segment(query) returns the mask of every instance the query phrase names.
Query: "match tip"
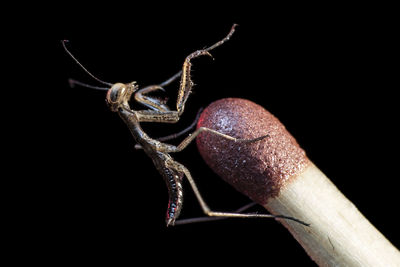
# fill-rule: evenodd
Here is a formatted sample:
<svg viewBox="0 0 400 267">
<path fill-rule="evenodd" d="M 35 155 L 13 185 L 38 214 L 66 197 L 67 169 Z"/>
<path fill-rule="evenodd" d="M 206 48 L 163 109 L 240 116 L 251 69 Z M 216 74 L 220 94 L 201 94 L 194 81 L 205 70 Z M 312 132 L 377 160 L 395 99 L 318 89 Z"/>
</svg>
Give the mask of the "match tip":
<svg viewBox="0 0 400 267">
<path fill-rule="evenodd" d="M 227 182 L 259 204 L 266 204 L 269 198 L 278 196 L 281 188 L 304 169 L 309 162 L 304 152 L 279 120 L 262 107 L 248 100 L 236 98 L 225 98 L 212 103 L 202 112 L 197 127 L 206 127 L 231 136 L 242 139 L 253 139 L 261 136 L 270 135 L 265 139 L 252 143 L 246 143 L 234 142 L 208 132 L 202 132 L 197 138 L 197 145 L 201 155 L 208 165 L 221 177 Z"/>
</svg>

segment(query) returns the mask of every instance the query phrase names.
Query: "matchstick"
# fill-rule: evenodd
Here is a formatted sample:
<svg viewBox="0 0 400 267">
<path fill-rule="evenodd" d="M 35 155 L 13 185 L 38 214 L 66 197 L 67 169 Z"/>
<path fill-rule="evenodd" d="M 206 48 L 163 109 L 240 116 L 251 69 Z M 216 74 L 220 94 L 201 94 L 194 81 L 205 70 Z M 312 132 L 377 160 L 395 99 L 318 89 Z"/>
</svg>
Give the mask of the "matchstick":
<svg viewBox="0 0 400 267">
<path fill-rule="evenodd" d="M 287 131 L 277 118 L 260 106 L 248 100 L 233 98 L 229 98 L 214 102 L 203 111 L 198 123 L 198 127 L 207 127 L 239 139 L 251 139 L 268 134 L 268 138 L 251 144 L 234 142 L 206 132 L 201 133 L 196 140 L 200 153 L 206 162 L 215 172 L 239 191 L 266 208 L 273 214 L 293 217 L 311 225 L 307 226 L 289 220 L 279 219 L 315 262 L 321 266 L 400 266 L 400 253 L 358 210 L 315 165 L 311 162 L 295 140 Z"/>
</svg>

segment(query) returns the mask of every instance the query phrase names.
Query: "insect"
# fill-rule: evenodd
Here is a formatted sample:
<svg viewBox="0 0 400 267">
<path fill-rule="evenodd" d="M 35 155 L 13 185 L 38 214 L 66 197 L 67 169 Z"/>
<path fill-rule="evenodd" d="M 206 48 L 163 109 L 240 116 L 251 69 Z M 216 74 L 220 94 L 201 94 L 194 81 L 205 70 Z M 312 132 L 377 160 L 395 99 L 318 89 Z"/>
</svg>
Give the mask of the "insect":
<svg viewBox="0 0 400 267">
<path fill-rule="evenodd" d="M 183 165 L 172 158 L 170 154 L 182 151 L 185 148 L 202 132 L 207 132 L 217 135 L 235 142 L 255 142 L 268 137 L 268 135 L 263 136 L 253 139 L 237 139 L 208 128 L 201 127 L 188 136 L 177 146 L 172 145 L 162 142 L 176 137 L 183 134 L 188 131 L 190 127 L 177 134 L 156 140 L 148 136 L 143 130 L 140 125 L 141 122 L 174 123 L 178 122 L 184 110 L 186 102 L 190 94 L 193 84 L 190 75 L 192 65 L 191 60 L 204 55 L 211 56 L 210 51 L 220 46 L 230 39 L 234 32 L 236 25 L 233 25 L 227 36 L 210 47 L 196 51 L 187 56 L 183 64 L 182 70 L 169 79 L 162 83 L 141 88 L 134 82 L 125 84 L 121 83 L 117 83 L 113 84 L 102 81 L 93 75 L 85 68 L 79 62 L 67 48 L 64 40 L 62 43 L 67 53 L 94 79 L 109 87 L 100 87 L 88 85 L 71 79 L 71 83 L 83 86 L 107 91 L 106 101 L 111 111 L 118 113 L 119 115 L 126 124 L 137 143 L 136 148 L 143 149 L 146 154 L 153 160 L 154 165 L 165 181 L 168 189 L 169 199 L 166 217 L 166 222 L 167 226 L 174 225 L 181 211 L 183 202 L 183 197 L 182 180 L 186 177 L 205 215 L 213 217 L 234 217 L 247 218 L 252 217 L 285 218 L 298 221 L 293 218 L 277 215 L 233 212 L 219 212 L 211 210 L 204 200 L 189 170 Z M 176 110 L 172 110 L 160 100 L 150 97 L 149 93 L 159 90 L 177 80 L 180 77 L 180 84 L 176 104 Z M 147 107 L 147 110 L 132 110 L 128 102 L 133 97 L 139 103 Z"/>
</svg>

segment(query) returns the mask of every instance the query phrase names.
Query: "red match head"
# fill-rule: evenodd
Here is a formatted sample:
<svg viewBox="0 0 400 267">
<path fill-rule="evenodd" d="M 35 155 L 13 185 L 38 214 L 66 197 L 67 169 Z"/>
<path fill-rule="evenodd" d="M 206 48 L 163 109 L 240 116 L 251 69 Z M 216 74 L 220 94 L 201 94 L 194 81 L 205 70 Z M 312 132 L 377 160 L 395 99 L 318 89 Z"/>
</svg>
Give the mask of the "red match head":
<svg viewBox="0 0 400 267">
<path fill-rule="evenodd" d="M 252 143 L 242 143 L 232 141 L 208 132 L 202 132 L 197 138 L 197 145 L 201 155 L 208 165 L 221 177 L 227 182 L 259 204 L 265 204 L 269 198 L 277 196 L 281 188 L 296 174 L 302 171 L 309 162 L 304 152 L 279 120 L 262 107 L 248 100 L 236 98 L 225 98 L 212 103 L 202 112 L 197 127 L 207 127 L 236 138 L 245 139 L 252 139 L 269 134 L 265 139 Z"/>
</svg>

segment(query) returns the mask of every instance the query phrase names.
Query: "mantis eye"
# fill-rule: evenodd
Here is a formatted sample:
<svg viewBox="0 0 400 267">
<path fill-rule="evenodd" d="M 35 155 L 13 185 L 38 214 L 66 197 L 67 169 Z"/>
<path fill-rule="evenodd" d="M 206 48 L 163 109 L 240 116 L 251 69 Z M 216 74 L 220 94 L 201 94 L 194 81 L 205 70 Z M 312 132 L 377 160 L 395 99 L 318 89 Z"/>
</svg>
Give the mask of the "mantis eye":
<svg viewBox="0 0 400 267">
<path fill-rule="evenodd" d="M 126 89 L 125 85 L 121 83 L 116 83 L 111 87 L 109 95 L 109 101 L 112 102 L 118 102 L 120 96 L 123 95 Z"/>
</svg>

